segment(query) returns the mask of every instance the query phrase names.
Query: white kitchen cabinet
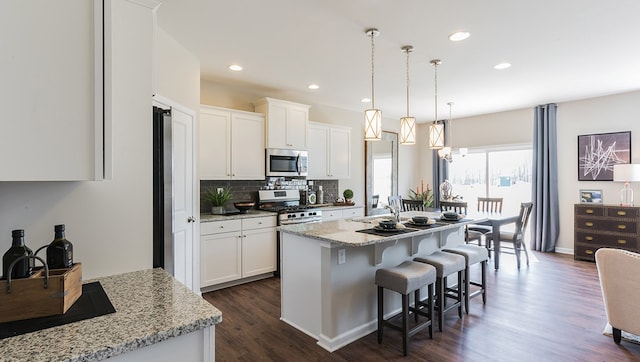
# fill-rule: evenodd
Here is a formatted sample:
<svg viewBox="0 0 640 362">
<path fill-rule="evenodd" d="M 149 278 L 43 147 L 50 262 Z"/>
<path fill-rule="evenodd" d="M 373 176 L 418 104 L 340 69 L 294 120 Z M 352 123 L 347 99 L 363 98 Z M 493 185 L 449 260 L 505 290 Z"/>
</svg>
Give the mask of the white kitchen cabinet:
<svg viewBox="0 0 640 362">
<path fill-rule="evenodd" d="M 306 150 L 308 146 L 307 141 L 307 130 L 309 106 L 297 103 L 265 97 L 254 102 L 255 111 L 264 114 L 266 118 L 266 148 L 273 148 Z"/>
<path fill-rule="evenodd" d="M 364 208 L 360 207 L 356 207 L 350 208 L 345 206 L 344 208 L 324 210 L 322 212 L 322 221 L 329 221 L 364 216 Z"/>
<path fill-rule="evenodd" d="M 200 180 L 264 180 L 265 171 L 264 152 L 265 147 L 264 140 L 264 115 L 257 113 L 240 111 L 203 105 L 200 112 L 200 127 L 199 131 L 200 139 Z"/>
<path fill-rule="evenodd" d="M 277 221 L 275 216 L 259 217 L 207 222 L 201 223 L 201 288 L 209 288 L 218 284 L 235 282 L 242 283 L 244 278 L 254 277 L 276 271 L 276 251 L 277 233 L 275 228 Z"/>
<path fill-rule="evenodd" d="M 104 64 L 110 65 L 110 47 L 103 48 L 103 32 L 109 41 L 110 33 L 103 30 L 103 0 L 86 1 L 4 0 L 0 2 L 0 32 L 2 36 L 2 55 L 0 61 L 0 106 L 3 110 L 3 128 L 0 136 L 0 181 L 68 181 L 99 180 L 110 177 L 110 127 L 104 118 L 103 80 L 110 75 L 104 73 Z M 106 23 L 109 27 L 109 18 L 107 13 Z"/>
<path fill-rule="evenodd" d="M 241 264 L 242 239 L 241 220 L 235 220 L 201 223 L 201 286 L 204 287 L 235 280 L 241 278 L 242 269 Z"/>
<path fill-rule="evenodd" d="M 265 217 L 263 218 L 255 218 L 243 219 L 242 261 L 242 277 L 244 278 L 271 272 L 276 271 L 276 254 L 277 232 L 275 229 L 276 221 L 276 217 Z"/>
<path fill-rule="evenodd" d="M 309 122 L 309 152 L 308 156 L 309 172 L 308 179 L 347 179 L 351 177 L 351 128 L 314 122 Z"/>
</svg>

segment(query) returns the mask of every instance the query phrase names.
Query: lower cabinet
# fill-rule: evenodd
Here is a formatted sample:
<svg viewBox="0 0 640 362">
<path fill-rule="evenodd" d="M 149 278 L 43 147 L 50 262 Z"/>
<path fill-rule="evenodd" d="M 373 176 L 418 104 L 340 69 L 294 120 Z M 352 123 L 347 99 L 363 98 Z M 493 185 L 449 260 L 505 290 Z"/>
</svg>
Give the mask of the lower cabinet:
<svg viewBox="0 0 640 362">
<path fill-rule="evenodd" d="M 201 224 L 201 288 L 210 287 L 218 284 L 236 281 L 266 273 L 276 271 L 276 251 L 277 233 L 275 229 L 276 223 L 276 216 L 263 217 L 207 222 Z"/>
<path fill-rule="evenodd" d="M 355 217 L 360 217 L 364 216 L 364 208 L 360 207 L 356 207 L 350 208 L 345 207 L 345 208 L 336 209 L 324 210 L 322 212 L 323 221 L 327 221 L 336 220 Z"/>
</svg>

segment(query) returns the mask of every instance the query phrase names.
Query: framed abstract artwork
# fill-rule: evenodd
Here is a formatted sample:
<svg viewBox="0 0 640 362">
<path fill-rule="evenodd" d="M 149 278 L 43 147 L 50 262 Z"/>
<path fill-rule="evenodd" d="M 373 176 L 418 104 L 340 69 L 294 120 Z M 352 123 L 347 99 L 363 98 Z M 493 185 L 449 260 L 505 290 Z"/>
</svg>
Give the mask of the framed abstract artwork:
<svg viewBox="0 0 640 362">
<path fill-rule="evenodd" d="M 623 132 L 607 133 L 583 135 L 578 135 L 578 181 L 613 181 L 613 164 L 628 164 L 631 160 L 631 131 L 625 131 Z"/>
</svg>

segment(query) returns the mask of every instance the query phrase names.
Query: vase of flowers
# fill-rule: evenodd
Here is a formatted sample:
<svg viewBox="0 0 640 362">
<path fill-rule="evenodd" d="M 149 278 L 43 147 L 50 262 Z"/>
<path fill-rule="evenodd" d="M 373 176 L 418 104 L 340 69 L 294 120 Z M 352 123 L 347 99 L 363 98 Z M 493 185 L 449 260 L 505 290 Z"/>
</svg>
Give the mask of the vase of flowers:
<svg viewBox="0 0 640 362">
<path fill-rule="evenodd" d="M 425 189 L 424 181 L 421 179 L 421 185 L 417 186 L 415 190 L 410 189 L 410 198 L 414 200 L 421 200 L 425 208 L 432 207 L 433 203 L 433 190 L 431 189 L 429 184 L 427 184 Z"/>
</svg>

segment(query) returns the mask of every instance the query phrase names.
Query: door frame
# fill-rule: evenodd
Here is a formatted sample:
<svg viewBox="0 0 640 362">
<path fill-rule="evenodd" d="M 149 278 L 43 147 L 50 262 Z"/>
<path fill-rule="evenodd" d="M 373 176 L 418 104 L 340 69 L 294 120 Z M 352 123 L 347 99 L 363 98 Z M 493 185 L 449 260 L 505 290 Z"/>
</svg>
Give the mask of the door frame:
<svg viewBox="0 0 640 362">
<path fill-rule="evenodd" d="M 191 264 L 192 268 L 192 280 L 187 283 L 194 292 L 201 296 L 200 285 L 200 221 L 199 217 L 200 203 L 200 198 L 196 196 L 200 194 L 199 184 L 199 180 L 197 176 L 197 136 L 196 138 L 197 119 L 196 112 L 168 98 L 158 95 L 153 95 L 152 100 L 152 105 L 162 106 L 177 110 L 190 116 L 193 122 L 192 127 L 191 143 L 192 161 L 192 205 L 191 216 L 196 220 L 192 224 L 193 227 L 191 240 L 192 246 Z M 176 223 L 172 215 L 172 224 Z"/>
</svg>

